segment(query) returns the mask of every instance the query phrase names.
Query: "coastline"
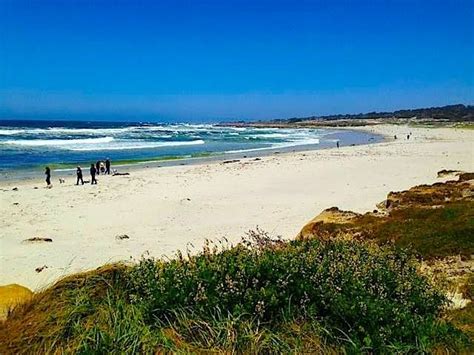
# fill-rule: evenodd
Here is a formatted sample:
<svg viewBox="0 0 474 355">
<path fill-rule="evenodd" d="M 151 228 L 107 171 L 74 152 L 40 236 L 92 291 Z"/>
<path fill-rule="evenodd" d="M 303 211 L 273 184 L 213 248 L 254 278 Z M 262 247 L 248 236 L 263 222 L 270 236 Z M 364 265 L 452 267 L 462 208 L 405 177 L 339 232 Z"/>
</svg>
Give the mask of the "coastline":
<svg viewBox="0 0 474 355">
<path fill-rule="evenodd" d="M 153 158 L 117 161 L 113 161 L 113 167 L 119 171 L 125 173 L 143 169 L 184 165 L 195 165 L 213 163 L 219 163 L 228 160 L 263 157 L 272 155 L 334 148 L 334 146 L 324 142 L 316 144 L 294 145 L 279 147 L 274 147 L 250 149 L 235 152 L 201 153 L 189 156 L 165 156 Z M 371 132 L 367 129 L 355 129 L 355 127 L 342 127 L 328 136 L 337 136 L 343 132 L 362 133 L 369 135 L 369 137 L 343 137 L 342 145 L 362 145 L 379 143 L 389 138 L 383 134 Z M 4 170 L 0 169 L 0 182 L 13 181 L 30 181 L 37 180 L 38 176 L 42 176 L 44 167 L 43 165 L 39 165 L 26 168 Z M 75 176 L 75 172 L 77 164 L 71 163 L 55 164 L 46 164 L 52 167 L 54 178 L 66 178 L 71 176 Z M 334 128 L 327 127 L 329 130 Z"/>
<path fill-rule="evenodd" d="M 333 206 L 358 212 L 372 210 L 390 191 L 403 190 L 419 184 L 446 180 L 437 178 L 436 173 L 441 169 L 474 170 L 473 153 L 474 131 L 448 128 L 420 128 L 383 125 L 357 128 L 392 137 L 395 133 L 401 137 L 397 140 L 387 139 L 381 143 L 328 149 L 288 152 L 263 156 L 259 160 L 249 157 L 227 164 L 207 162 L 158 168 L 138 168 L 132 171 L 130 176 L 100 177 L 98 186 L 74 186 L 72 180 L 60 185 L 55 180 L 53 189 L 45 189 L 42 175 L 35 180 L 13 181 L 2 181 L 0 248 L 0 284 L 18 283 L 35 290 L 39 289 L 70 273 L 86 270 L 114 261 L 136 259 L 148 252 L 154 256 L 170 255 L 177 250 L 199 250 L 207 238 L 216 241 L 224 237 L 235 243 L 249 230 L 258 227 L 287 239 L 294 238 L 303 225 L 324 209 Z M 53 239 L 51 243 L 25 243 L 24 239 L 42 237 Z M 408 141 L 404 136 L 411 131 L 413 136 Z M 117 239 L 118 235 L 127 235 L 129 239 Z M 39 272 L 34 270 L 46 266 Z"/>
</svg>

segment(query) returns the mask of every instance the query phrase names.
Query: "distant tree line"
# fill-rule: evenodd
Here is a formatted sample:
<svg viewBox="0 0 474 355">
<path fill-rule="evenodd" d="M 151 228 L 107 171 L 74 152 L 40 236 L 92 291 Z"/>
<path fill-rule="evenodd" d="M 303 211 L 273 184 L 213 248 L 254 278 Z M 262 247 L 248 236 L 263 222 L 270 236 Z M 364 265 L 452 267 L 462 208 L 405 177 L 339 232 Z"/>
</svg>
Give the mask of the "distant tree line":
<svg viewBox="0 0 474 355">
<path fill-rule="evenodd" d="M 456 104 L 439 107 L 435 107 L 414 109 L 405 109 L 392 112 L 374 112 L 354 114 L 344 114 L 320 116 L 312 116 L 308 117 L 283 119 L 272 120 L 272 122 L 277 122 L 294 123 L 311 120 L 334 120 L 357 119 L 378 119 L 382 118 L 389 119 L 429 119 L 449 121 L 474 121 L 474 106 L 472 105 Z"/>
</svg>

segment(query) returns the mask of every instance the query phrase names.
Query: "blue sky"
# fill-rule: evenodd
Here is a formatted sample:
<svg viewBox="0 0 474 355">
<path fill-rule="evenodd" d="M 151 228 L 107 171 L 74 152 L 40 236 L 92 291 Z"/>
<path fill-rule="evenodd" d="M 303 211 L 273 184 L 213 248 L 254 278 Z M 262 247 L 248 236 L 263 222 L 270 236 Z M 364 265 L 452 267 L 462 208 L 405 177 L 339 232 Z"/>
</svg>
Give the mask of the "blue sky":
<svg viewBox="0 0 474 355">
<path fill-rule="evenodd" d="M 231 119 L 261 119 L 419 107 L 474 102 L 474 20 L 472 0 L 428 1 L 341 1 L 243 1 L 109 1 L 103 0 L 77 1 L 73 0 L 47 1 L 0 0 L 0 118 L 81 119 L 106 119 L 203 121 Z"/>
</svg>

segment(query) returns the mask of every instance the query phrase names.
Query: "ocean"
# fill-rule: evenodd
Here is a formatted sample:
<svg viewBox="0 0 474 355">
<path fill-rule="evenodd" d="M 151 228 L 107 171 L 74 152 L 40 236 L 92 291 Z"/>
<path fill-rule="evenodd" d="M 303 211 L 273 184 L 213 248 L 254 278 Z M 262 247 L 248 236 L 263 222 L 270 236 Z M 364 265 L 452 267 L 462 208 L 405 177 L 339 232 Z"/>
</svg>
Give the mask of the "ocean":
<svg viewBox="0 0 474 355">
<path fill-rule="evenodd" d="M 152 161 L 180 161 L 184 159 L 214 157 L 252 156 L 290 150 L 315 149 L 334 147 L 338 140 L 341 145 L 364 144 L 381 141 L 383 137 L 364 132 L 330 129 L 281 129 L 273 128 L 225 127 L 213 124 L 197 124 L 177 123 L 173 124 L 122 122 L 95 122 L 0 120 L 0 172 L 4 174 L 16 170 L 30 170 L 49 165 L 54 170 L 66 170 L 78 165 L 88 166 L 90 163 L 109 158 L 116 165 Z"/>
</svg>

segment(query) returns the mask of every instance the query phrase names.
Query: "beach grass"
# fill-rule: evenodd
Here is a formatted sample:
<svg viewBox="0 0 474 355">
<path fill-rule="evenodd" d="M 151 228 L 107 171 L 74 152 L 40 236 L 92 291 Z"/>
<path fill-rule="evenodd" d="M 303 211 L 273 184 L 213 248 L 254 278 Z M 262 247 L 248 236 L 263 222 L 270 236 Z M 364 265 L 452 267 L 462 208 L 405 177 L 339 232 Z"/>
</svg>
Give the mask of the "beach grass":
<svg viewBox="0 0 474 355">
<path fill-rule="evenodd" d="M 93 271 L 67 277 L 50 288 L 34 296 L 33 300 L 17 308 L 0 328 L 0 352 L 31 353 L 45 352 L 62 353 L 99 353 L 110 352 L 133 353 L 180 352 L 271 353 L 424 352 L 436 349 L 447 351 L 460 351 L 470 346 L 469 338 L 443 318 L 444 307 L 449 303 L 441 291 L 417 271 L 418 261 L 404 248 L 351 241 L 296 240 L 287 242 L 271 238 L 262 231 L 251 232 L 239 245 L 232 246 L 223 241 L 219 244 L 207 244 L 198 255 L 183 255 L 179 253 L 171 260 L 145 258 L 133 266 L 115 264 Z"/>
<path fill-rule="evenodd" d="M 387 219 L 382 221 L 377 216 L 365 215 L 357 222 L 364 228 L 364 232 L 367 237 L 382 243 L 393 242 L 400 246 L 412 248 L 417 253 L 425 258 L 442 257 L 454 255 L 461 255 L 469 258 L 474 252 L 474 201 L 457 201 L 438 208 L 410 207 L 394 210 Z"/>
</svg>

